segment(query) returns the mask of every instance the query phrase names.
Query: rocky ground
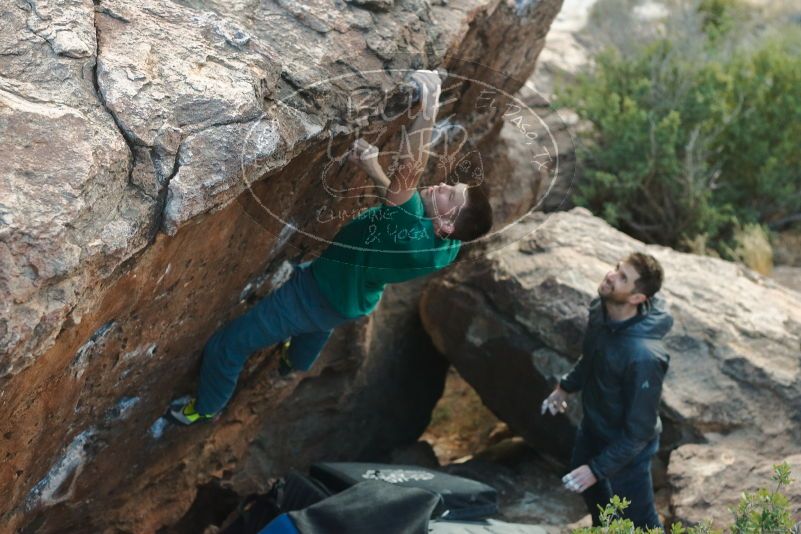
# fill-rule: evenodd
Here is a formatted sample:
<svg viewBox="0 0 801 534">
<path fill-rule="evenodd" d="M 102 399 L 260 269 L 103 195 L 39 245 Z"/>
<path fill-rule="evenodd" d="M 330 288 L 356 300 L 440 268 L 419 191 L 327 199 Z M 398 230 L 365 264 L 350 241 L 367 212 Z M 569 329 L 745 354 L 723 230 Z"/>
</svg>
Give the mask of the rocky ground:
<svg viewBox="0 0 801 534">
<path fill-rule="evenodd" d="M 430 444 L 440 465 L 446 465 L 463 460 L 510 436 L 508 427 L 486 408 L 473 388 L 451 367 L 448 372 L 442 397 L 438 401 L 432 412 L 431 421 L 420 439 Z"/>
<path fill-rule="evenodd" d="M 501 509 L 498 518 L 510 522 L 540 525 L 550 532 L 569 532 L 572 527 L 589 523 L 590 519 L 580 498 L 564 489 L 560 481 L 566 466 L 555 458 L 539 453 L 513 432 L 487 409 L 475 391 L 452 367 L 448 374 L 443 394 L 434 409 L 431 423 L 420 438 L 436 452 L 437 464 L 451 473 L 482 481 L 496 488 L 499 492 Z"/>
</svg>

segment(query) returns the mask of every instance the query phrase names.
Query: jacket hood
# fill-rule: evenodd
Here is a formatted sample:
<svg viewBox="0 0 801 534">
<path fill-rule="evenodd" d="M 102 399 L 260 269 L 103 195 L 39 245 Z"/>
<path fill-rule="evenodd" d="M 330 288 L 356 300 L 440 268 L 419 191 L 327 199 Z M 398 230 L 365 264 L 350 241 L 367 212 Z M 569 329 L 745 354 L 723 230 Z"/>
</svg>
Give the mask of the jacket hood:
<svg viewBox="0 0 801 534">
<path fill-rule="evenodd" d="M 603 322 L 611 331 L 627 336 L 654 339 L 662 339 L 671 329 L 673 325 L 673 317 L 667 310 L 666 301 L 657 293 L 640 306 L 639 313 L 634 317 L 625 321 L 617 322 L 609 320 L 606 315 L 606 310 L 600 297 L 591 304 L 591 321 Z"/>
</svg>

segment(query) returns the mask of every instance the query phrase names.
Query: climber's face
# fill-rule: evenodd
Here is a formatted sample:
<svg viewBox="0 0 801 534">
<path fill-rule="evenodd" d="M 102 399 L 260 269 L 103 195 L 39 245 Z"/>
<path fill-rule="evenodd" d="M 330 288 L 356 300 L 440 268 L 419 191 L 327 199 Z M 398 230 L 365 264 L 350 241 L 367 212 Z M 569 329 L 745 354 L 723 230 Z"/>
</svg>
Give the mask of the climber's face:
<svg viewBox="0 0 801 534">
<path fill-rule="evenodd" d="M 636 282 L 640 276 L 636 269 L 631 265 L 624 261 L 619 261 L 613 270 L 611 270 L 605 275 L 598 288 L 598 293 L 600 297 L 606 301 L 618 304 L 638 304 L 644 300 L 645 295 L 638 291 L 636 287 Z"/>
<path fill-rule="evenodd" d="M 455 185 L 441 184 L 424 188 L 420 192 L 424 207 L 426 216 L 432 220 L 436 234 L 444 238 L 453 231 L 455 221 L 461 208 L 467 203 L 467 184 L 461 183 Z"/>
</svg>

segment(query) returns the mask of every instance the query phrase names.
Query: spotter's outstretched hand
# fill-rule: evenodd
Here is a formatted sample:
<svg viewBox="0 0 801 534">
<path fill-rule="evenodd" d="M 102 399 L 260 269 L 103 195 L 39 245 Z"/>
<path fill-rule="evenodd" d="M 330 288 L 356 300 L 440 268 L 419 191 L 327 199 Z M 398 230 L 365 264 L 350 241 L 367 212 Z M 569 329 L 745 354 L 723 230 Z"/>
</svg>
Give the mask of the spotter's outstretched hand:
<svg viewBox="0 0 801 534">
<path fill-rule="evenodd" d="M 581 493 L 592 486 L 597 483 L 597 479 L 588 465 L 582 465 L 569 473 L 562 478 L 562 482 L 567 489 L 576 493 Z"/>
<path fill-rule="evenodd" d="M 541 414 L 544 415 L 547 411 L 552 415 L 556 415 L 559 413 L 564 413 L 567 408 L 567 403 L 568 393 L 562 389 L 558 384 L 553 392 L 544 400 L 541 406 Z"/>
</svg>

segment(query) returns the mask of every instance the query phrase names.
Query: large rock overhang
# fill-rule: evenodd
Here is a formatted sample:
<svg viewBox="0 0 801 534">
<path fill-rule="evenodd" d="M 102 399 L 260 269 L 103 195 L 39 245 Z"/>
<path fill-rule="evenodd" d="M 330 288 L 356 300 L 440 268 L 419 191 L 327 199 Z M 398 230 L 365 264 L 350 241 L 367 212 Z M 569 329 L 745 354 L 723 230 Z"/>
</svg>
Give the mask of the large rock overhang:
<svg viewBox="0 0 801 534">
<path fill-rule="evenodd" d="M 242 382 L 245 392 L 220 425 L 167 436 L 155 423 L 172 397 L 191 391 L 203 342 L 211 331 L 280 282 L 290 262 L 312 258 L 349 214 L 372 202 L 362 194 L 333 205 L 320 176 L 335 189 L 354 185 L 352 169 L 332 165 L 332 154 L 341 155 L 366 125 L 379 128 L 389 144 L 410 118 L 381 112 L 403 99 L 403 83 L 410 69 L 444 67 L 457 82 L 444 112 L 486 142 L 498 133 L 504 102 L 532 72 L 549 25 L 562 2 L 465 1 L 433 6 L 426 2 L 400 2 L 386 11 L 331 2 L 279 2 L 270 6 L 233 8 L 220 1 L 195 10 L 190 3 L 124 0 L 68 2 L 54 0 L 4 8 L 2 47 L 13 52 L 0 58 L 0 126 L 15 142 L 13 157 L 3 158 L 0 197 L 0 286 L 3 292 L 0 325 L 0 406 L 7 415 L 0 425 L 0 521 L 11 529 L 37 525 L 41 530 L 97 531 L 109 527 L 134 532 L 150 532 L 178 518 L 191 503 L 196 486 L 221 470 L 234 469 L 263 424 L 289 394 L 274 389 L 258 371 L 273 364 L 256 357 Z M 367 117 L 347 117 L 355 94 L 359 94 Z M 478 105 L 487 86 L 497 93 L 496 107 Z"/>
</svg>

